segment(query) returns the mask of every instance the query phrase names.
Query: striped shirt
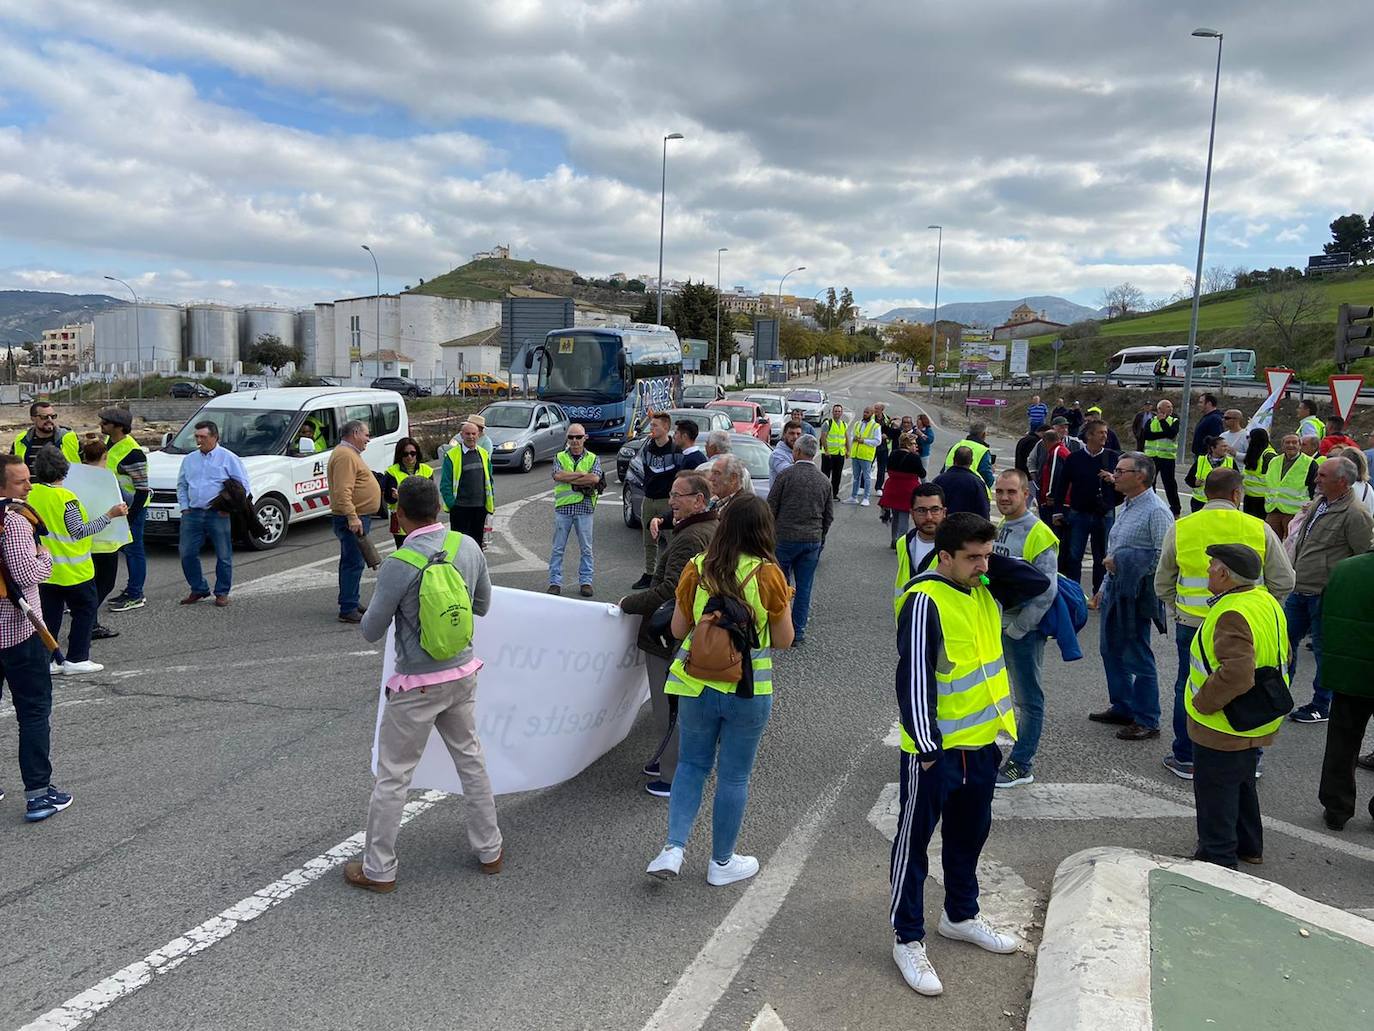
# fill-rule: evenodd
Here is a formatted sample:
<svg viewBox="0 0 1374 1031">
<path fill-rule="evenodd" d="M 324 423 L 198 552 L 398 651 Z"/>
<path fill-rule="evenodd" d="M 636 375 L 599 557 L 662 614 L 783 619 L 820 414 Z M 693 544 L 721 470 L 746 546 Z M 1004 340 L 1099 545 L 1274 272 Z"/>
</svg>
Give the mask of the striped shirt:
<svg viewBox="0 0 1374 1031">
<path fill-rule="evenodd" d="M 1048 407 L 1042 402 L 1028 406 L 1027 414 L 1029 427 L 1032 431 L 1046 422 L 1048 418 Z"/>
</svg>

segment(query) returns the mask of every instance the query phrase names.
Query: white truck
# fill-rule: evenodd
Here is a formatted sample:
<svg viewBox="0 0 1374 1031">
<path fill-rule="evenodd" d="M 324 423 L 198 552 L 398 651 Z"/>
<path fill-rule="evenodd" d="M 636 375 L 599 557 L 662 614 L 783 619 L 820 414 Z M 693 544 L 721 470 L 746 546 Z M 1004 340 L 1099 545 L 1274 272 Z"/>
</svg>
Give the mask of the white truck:
<svg viewBox="0 0 1374 1031">
<path fill-rule="evenodd" d="M 248 473 L 255 510 L 267 532 L 262 538 L 250 538 L 245 542 L 256 551 L 273 548 L 284 539 L 289 524 L 328 515 L 329 499 L 326 469 L 331 449 L 339 443 L 339 429 L 354 418 L 368 423 L 372 435 L 364 456 L 372 470 L 381 472 L 393 463 L 396 443 L 409 435 L 408 414 L 404 399 L 393 391 L 357 388 L 299 387 L 237 392 L 210 399 L 176 434 L 170 434 L 162 450 L 149 453 L 150 500 L 145 521 L 145 539 L 177 539 L 181 510 L 177 498 L 177 480 L 183 456 L 196 449 L 193 430 L 198 422 L 213 421 L 218 427 L 220 444 L 240 457 Z"/>
</svg>

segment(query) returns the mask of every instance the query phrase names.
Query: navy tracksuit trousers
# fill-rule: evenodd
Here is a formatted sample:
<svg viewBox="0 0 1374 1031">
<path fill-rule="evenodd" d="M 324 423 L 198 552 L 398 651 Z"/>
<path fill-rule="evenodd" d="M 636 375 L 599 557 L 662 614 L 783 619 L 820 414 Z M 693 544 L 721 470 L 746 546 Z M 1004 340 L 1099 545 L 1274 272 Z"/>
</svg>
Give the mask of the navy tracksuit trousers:
<svg viewBox="0 0 1374 1031">
<path fill-rule="evenodd" d="M 990 831 L 995 779 L 1002 760 L 1001 750 L 994 742 L 976 749 L 953 749 L 941 752 L 929 770 L 922 770 L 916 754 L 901 754 L 899 819 L 891 856 L 891 920 L 897 941 L 905 943 L 924 940 L 923 890 L 928 871 L 928 847 L 937 825 L 943 821 L 942 848 L 946 912 L 953 923 L 970 919 L 979 913 L 976 863 Z"/>
</svg>

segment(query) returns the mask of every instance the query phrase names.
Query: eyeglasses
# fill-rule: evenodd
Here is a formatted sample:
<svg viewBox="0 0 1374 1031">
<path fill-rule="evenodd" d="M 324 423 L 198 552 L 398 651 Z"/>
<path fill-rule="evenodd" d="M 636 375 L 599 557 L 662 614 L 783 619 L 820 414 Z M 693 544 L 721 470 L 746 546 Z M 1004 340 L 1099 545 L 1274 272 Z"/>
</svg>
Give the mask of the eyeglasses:
<svg viewBox="0 0 1374 1031">
<path fill-rule="evenodd" d="M 939 505 L 931 507 L 914 507 L 912 510 L 913 513 L 919 515 L 931 515 L 944 510 L 944 506 Z"/>
<path fill-rule="evenodd" d="M 577 435 L 569 434 L 566 439 L 571 441 L 574 440 L 581 440 L 585 439 L 585 435 Z"/>
<path fill-rule="evenodd" d="M 1121 468 L 1123 467 L 1118 467 L 1113 470 L 1113 475 L 1121 475 L 1138 472 L 1140 471 L 1131 467 Z"/>
<path fill-rule="evenodd" d="M 677 491 L 670 491 L 669 498 L 688 498 L 696 496 L 700 496 L 700 492 L 694 491 L 681 492 Z"/>
<path fill-rule="evenodd" d="M 402 452 L 402 457 L 418 457 L 418 451 L 412 449 L 410 450 L 406 450 Z"/>
</svg>

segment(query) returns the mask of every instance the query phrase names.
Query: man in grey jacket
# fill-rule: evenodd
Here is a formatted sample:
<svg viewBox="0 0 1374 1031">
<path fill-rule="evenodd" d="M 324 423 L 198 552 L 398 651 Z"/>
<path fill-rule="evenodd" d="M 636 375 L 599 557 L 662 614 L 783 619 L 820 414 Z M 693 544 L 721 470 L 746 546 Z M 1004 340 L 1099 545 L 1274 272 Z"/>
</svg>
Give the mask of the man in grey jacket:
<svg viewBox="0 0 1374 1031">
<path fill-rule="evenodd" d="M 363 859 L 345 864 L 344 877 L 350 885 L 382 893 L 395 890 L 397 864 L 395 848 L 407 791 L 432 729 L 438 731 L 455 763 L 467 805 L 467 833 L 485 874 L 499 873 L 504 857 L 492 790 L 474 720 L 476 674 L 482 665 L 470 644 L 451 659 L 436 660 L 420 645 L 420 570 L 394 556 L 382 564 L 373 596 L 359 627 L 369 642 L 380 641 L 395 620 L 395 672 L 386 685 L 387 699 L 378 740 L 377 775 L 369 806 Z M 473 616 L 485 615 L 490 605 L 491 585 L 484 553 L 473 538 L 448 532 L 440 522 L 440 499 L 437 486 L 429 479 L 412 475 L 403 482 L 398 490 L 397 519 L 406 539 L 403 546 L 428 558 L 443 552 L 452 536 L 459 539 L 453 563 L 468 588 Z"/>
</svg>

